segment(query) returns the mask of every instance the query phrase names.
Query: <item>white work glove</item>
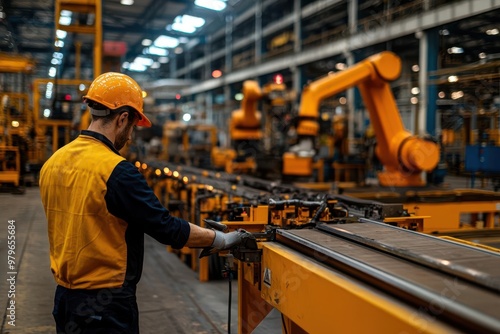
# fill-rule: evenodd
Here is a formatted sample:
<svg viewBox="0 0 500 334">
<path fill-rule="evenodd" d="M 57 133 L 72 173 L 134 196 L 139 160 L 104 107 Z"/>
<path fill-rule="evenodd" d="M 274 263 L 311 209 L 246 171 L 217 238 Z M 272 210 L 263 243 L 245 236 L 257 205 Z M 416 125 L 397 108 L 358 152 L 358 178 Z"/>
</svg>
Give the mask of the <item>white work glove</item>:
<svg viewBox="0 0 500 334">
<path fill-rule="evenodd" d="M 239 245 L 247 238 L 255 238 L 252 234 L 242 229 L 237 229 L 239 230 L 227 233 L 222 232 L 227 230 L 227 226 L 221 223 L 211 220 L 205 219 L 205 223 L 215 231 L 215 237 L 211 246 L 203 249 L 199 257 L 200 258 L 207 256 L 211 254 L 216 253 L 223 250 L 227 250 Z"/>
</svg>

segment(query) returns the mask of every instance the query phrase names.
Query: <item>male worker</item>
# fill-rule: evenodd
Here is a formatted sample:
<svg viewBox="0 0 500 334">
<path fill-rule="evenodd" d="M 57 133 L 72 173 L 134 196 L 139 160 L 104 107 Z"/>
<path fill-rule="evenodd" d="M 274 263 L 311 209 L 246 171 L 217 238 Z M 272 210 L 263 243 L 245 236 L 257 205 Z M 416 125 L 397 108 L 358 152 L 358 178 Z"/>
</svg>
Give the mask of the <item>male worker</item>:
<svg viewBox="0 0 500 334">
<path fill-rule="evenodd" d="M 80 136 L 53 154 L 41 169 L 40 192 L 48 223 L 51 269 L 58 285 L 56 289 L 53 313 L 58 333 L 139 333 L 138 313 L 135 295 L 136 287 L 142 272 L 145 233 L 162 243 L 179 249 L 184 246 L 204 248 L 202 256 L 233 247 L 250 235 L 243 230 L 227 233 L 201 228 L 171 215 L 161 204 L 138 170 L 118 153 L 130 138 L 135 126 L 151 127 L 151 123 L 144 113 L 142 90 L 134 80 L 123 74 L 110 72 L 98 76 L 92 83 L 84 100 L 90 108 L 92 121 L 88 129 L 81 132 Z"/>
</svg>

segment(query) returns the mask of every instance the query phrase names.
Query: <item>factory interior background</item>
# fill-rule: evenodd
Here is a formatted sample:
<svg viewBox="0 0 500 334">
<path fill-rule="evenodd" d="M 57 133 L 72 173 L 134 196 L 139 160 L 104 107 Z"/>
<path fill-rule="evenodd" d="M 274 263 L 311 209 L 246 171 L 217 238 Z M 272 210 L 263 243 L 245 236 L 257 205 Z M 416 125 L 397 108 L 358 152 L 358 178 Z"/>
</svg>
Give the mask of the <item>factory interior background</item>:
<svg viewBox="0 0 500 334">
<path fill-rule="evenodd" d="M 48 261 L 45 224 L 38 191 L 39 172 L 45 161 L 58 149 L 76 138 L 92 121 L 83 98 L 94 78 L 105 72 L 121 72 L 135 79 L 143 91 L 144 111 L 153 124 L 151 128 L 139 127 L 120 153 L 140 171 L 163 205 L 173 214 L 204 227 L 206 219 L 225 222 L 231 230 L 243 228 L 255 234 L 258 243 L 200 260 L 198 249 L 176 250 L 146 241 L 154 259 L 145 255 L 144 293 L 139 296 L 139 307 L 147 311 L 141 319 L 141 332 L 155 333 L 166 324 L 179 333 L 268 333 L 326 333 L 336 326 L 338 332 L 447 332 L 500 332 L 500 277 L 500 95 L 500 0 L 0 0 L 0 202 L 2 223 L 18 222 L 17 327 L 9 325 L 9 309 L 4 314 L 1 333 L 53 333 L 51 278 Z M 168 296 L 179 302 L 185 316 L 173 317 Z M 9 305 L 8 282 L 1 283 L 0 305 Z M 7 256 L 7 226 L 1 230 L 0 254 Z M 366 323 L 352 316 L 353 311 L 367 316 Z M 161 276 L 176 282 L 169 290 Z M 38 307 L 29 296 L 40 296 Z M 373 255 L 364 254 L 364 247 L 371 247 Z"/>
</svg>

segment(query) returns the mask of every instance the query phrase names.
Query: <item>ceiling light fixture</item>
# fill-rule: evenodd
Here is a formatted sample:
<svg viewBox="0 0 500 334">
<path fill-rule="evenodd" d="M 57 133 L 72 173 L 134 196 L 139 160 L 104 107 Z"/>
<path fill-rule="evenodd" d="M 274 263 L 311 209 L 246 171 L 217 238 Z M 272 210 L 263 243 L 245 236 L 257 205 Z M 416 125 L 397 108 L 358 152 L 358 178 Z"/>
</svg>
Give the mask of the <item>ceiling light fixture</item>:
<svg viewBox="0 0 500 334">
<path fill-rule="evenodd" d="M 153 59 L 148 58 L 144 57 L 136 57 L 133 62 L 133 63 L 140 64 L 146 66 L 150 66 L 154 63 Z"/>
<path fill-rule="evenodd" d="M 167 49 L 157 47 L 153 46 L 150 46 L 147 50 L 148 54 L 160 56 L 168 56 L 169 53 Z"/>
<path fill-rule="evenodd" d="M 175 38 L 169 36 L 163 35 L 159 35 L 161 36 L 157 37 L 153 44 L 154 46 L 162 48 L 174 48 L 178 46 L 179 45 L 179 41 Z"/>
<path fill-rule="evenodd" d="M 449 48 L 448 48 L 447 52 L 450 54 L 462 54 L 464 52 L 463 48 L 459 47 L 454 47 L 456 46 Z"/>
<path fill-rule="evenodd" d="M 150 39 L 143 39 L 142 41 L 142 45 L 145 46 L 150 46 L 152 44 L 152 40 Z"/>
<path fill-rule="evenodd" d="M 491 29 L 486 30 L 486 34 L 489 35 L 498 35 L 499 33 L 499 29 L 495 28 Z"/>
<path fill-rule="evenodd" d="M 206 8 L 211 10 L 220 11 L 224 10 L 226 8 L 226 4 L 224 1 L 218 0 L 195 0 L 195 5 Z"/>
<path fill-rule="evenodd" d="M 119 2 L 123 5 L 129 6 L 134 4 L 134 0 L 122 0 Z"/>
<path fill-rule="evenodd" d="M 189 15 L 180 15 L 175 18 L 173 23 L 170 27 L 171 29 L 182 32 L 187 33 L 193 33 L 197 30 L 196 29 L 201 27 L 205 24 L 205 20 L 202 18 Z M 166 29 L 168 30 L 169 28 L 167 25 Z"/>
<path fill-rule="evenodd" d="M 128 69 L 128 70 L 132 71 L 141 72 L 145 71 L 147 68 L 146 66 L 138 63 L 133 62 L 135 63 L 131 63 Z"/>
<path fill-rule="evenodd" d="M 69 26 L 71 23 L 71 17 L 67 16 L 61 16 L 59 19 L 59 24 L 62 25 Z"/>
<path fill-rule="evenodd" d="M 66 31 L 57 29 L 56 32 L 56 34 L 57 38 L 62 39 L 63 39 L 67 36 L 67 32 Z"/>
<path fill-rule="evenodd" d="M 48 76 L 49 75 L 51 77 L 55 77 L 57 72 L 57 69 L 55 67 L 51 67 L 49 70 Z"/>
</svg>

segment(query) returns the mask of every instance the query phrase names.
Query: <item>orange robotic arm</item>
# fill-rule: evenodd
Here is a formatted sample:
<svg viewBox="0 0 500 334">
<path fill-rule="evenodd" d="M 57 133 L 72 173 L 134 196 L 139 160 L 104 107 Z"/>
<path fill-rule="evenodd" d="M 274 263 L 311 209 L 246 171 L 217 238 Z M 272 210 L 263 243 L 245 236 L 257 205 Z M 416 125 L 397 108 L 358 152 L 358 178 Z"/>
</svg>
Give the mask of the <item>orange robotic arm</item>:
<svg viewBox="0 0 500 334">
<path fill-rule="evenodd" d="M 257 82 L 252 80 L 248 80 L 243 83 L 243 93 L 244 97 L 241 103 L 241 108 L 232 112 L 230 123 L 230 134 L 231 140 L 260 140 L 262 137 L 261 122 L 261 115 L 260 111 L 257 111 L 257 102 L 262 96 L 261 90 Z"/>
<path fill-rule="evenodd" d="M 378 175 L 380 184 L 384 186 L 420 186 L 425 184 L 420 175 L 421 171 L 430 171 L 435 168 L 439 160 L 439 148 L 436 143 L 411 135 L 404 127 L 391 90 L 389 83 L 399 77 L 401 69 L 401 59 L 392 52 L 382 52 L 366 59 L 341 72 L 330 75 L 309 84 L 303 91 L 299 114 L 299 122 L 296 133 L 300 136 L 315 136 L 319 133 L 317 120 L 320 101 L 354 86 L 358 87 L 360 91 L 374 128 L 377 141 L 377 155 L 386 169 Z"/>
</svg>

